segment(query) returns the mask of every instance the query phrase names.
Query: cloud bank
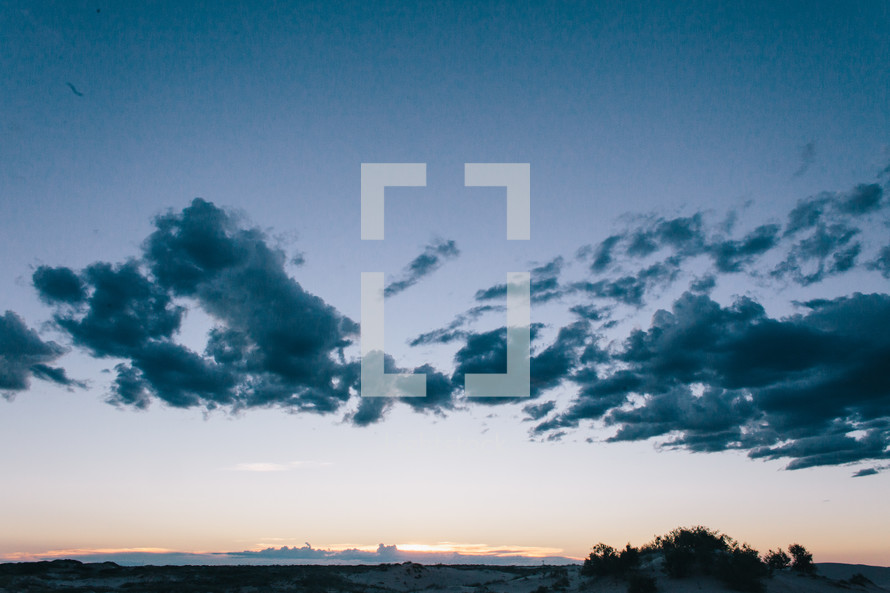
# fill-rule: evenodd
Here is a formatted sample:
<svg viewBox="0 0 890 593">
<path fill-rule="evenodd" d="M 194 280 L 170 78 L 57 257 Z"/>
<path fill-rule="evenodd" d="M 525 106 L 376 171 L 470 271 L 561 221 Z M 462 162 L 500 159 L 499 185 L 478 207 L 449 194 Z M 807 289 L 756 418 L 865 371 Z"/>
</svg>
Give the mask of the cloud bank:
<svg viewBox="0 0 890 593">
<path fill-rule="evenodd" d="M 577 558 L 561 556 L 562 550 L 550 548 L 537 548 L 518 546 L 491 546 L 483 544 L 442 544 L 424 547 L 422 551 L 409 544 L 380 544 L 376 547 L 316 548 L 307 542 L 302 546 L 269 547 L 259 550 L 195 553 L 160 550 L 61 550 L 38 554 L 18 554 L 1 558 L 7 561 L 33 561 L 65 558 L 88 562 L 114 562 L 120 565 L 290 565 L 298 564 L 337 565 L 342 564 L 351 565 L 413 562 L 421 564 L 473 564 L 526 566 L 546 564 L 570 564 L 579 562 Z"/>
<path fill-rule="evenodd" d="M 819 193 L 799 201 L 781 221 L 766 221 L 739 232 L 735 213 L 715 223 L 705 211 L 675 217 L 639 216 L 604 240 L 581 247 L 571 261 L 560 256 L 531 270 L 532 306 L 560 307 L 574 320 L 558 328 L 532 324 L 531 398 L 467 398 L 462 391 L 465 373 L 501 373 L 506 371 L 506 329 L 476 330 L 473 324 L 490 313 L 503 315 L 506 287 L 500 284 L 476 291 L 473 305 L 449 323 L 417 336 L 410 344 L 453 347 L 452 369 L 400 369 L 388 355 L 383 362 L 387 372 L 421 372 L 427 375 L 427 398 L 359 398 L 359 361 L 347 358 L 343 351 L 357 339 L 359 326 L 285 273 L 286 258 L 264 235 L 208 201 L 196 199 L 187 207 L 158 217 L 138 256 L 123 263 L 96 262 L 81 270 L 42 266 L 32 276 L 39 299 L 53 307 L 53 321 L 75 347 L 116 364 L 108 402 L 121 407 L 147 408 L 154 399 L 175 407 L 235 410 L 276 406 L 293 413 L 342 414 L 347 421 L 362 427 L 382 420 L 396 404 L 421 413 L 443 415 L 468 407 L 521 404 L 533 438 L 555 440 L 592 431 L 591 441 L 654 440 L 658 446 L 701 452 L 739 450 L 756 459 L 785 459 L 788 469 L 886 460 L 890 455 L 890 339 L 880 328 L 890 327 L 890 294 L 879 293 L 808 299 L 797 304 L 794 315 L 770 317 L 765 304 L 744 295 L 722 304 L 710 296 L 725 276 L 753 280 L 780 292 L 787 285 L 816 289 L 825 279 L 854 272 L 890 278 L 890 245 L 873 245 L 874 230 L 888 224 L 885 187 L 869 182 L 845 191 Z M 10 311 L 0 321 L 0 386 L 7 394 L 27 389 L 30 378 L 77 386 L 55 362 L 66 348 L 43 340 Z M 417 283 L 459 253 L 454 241 L 436 241 L 425 247 L 384 290 L 391 297 Z M 175 341 L 188 308 L 200 308 L 214 321 L 203 352 L 194 351 Z M 621 335 L 621 322 L 682 281 L 687 289 L 645 323 Z M 863 477 L 885 469 L 884 464 L 856 472 Z M 582 277 L 566 278 L 573 265 Z"/>
</svg>

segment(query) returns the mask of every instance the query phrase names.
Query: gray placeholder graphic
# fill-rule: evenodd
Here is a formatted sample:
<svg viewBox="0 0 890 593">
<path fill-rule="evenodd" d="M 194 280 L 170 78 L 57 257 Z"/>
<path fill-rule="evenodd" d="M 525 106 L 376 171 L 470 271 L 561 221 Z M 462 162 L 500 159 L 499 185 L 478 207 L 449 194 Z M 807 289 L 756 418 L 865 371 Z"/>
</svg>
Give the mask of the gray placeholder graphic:
<svg viewBox="0 0 890 593">
<path fill-rule="evenodd" d="M 422 373 L 386 373 L 384 367 L 384 273 L 363 271 L 361 289 L 361 381 L 360 392 L 362 397 L 426 397 L 426 375 Z M 530 397 L 530 274 L 526 272 L 509 272 L 507 276 L 507 373 L 469 374 L 465 375 L 465 391 L 468 397 Z M 507 196 L 507 240 L 530 240 L 530 163 L 465 163 L 465 187 L 505 187 Z M 361 163 L 361 240 L 384 240 L 384 197 L 385 187 L 422 187 L 426 185 L 426 163 Z"/>
</svg>

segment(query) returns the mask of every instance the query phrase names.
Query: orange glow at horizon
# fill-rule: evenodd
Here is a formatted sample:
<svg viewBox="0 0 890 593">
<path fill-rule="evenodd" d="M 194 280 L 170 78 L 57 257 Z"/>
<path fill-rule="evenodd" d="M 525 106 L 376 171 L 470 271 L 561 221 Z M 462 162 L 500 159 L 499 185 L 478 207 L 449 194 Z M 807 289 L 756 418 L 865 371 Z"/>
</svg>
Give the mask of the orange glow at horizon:
<svg viewBox="0 0 890 593">
<path fill-rule="evenodd" d="M 522 556 L 529 558 L 543 558 L 555 556 L 580 560 L 564 553 L 563 549 L 559 548 L 508 545 L 498 546 L 483 544 L 448 542 L 439 542 L 431 544 L 413 542 L 395 544 L 395 548 L 400 552 L 406 552 L 418 554 L 459 554 L 463 556 L 496 557 Z M 24 562 L 99 555 L 109 555 L 133 553 L 152 554 L 225 554 L 225 552 L 197 551 L 187 551 L 165 548 L 141 547 L 126 548 L 77 548 L 50 550 L 45 552 L 19 552 L 0 554 L 0 561 L 15 562 Z M 379 545 L 355 544 L 334 544 L 321 548 L 314 549 L 335 552 L 354 550 L 372 553 L 378 550 Z M 262 546 L 253 551 L 259 551 L 269 546 Z"/>
<path fill-rule="evenodd" d="M 179 553 L 179 551 L 165 548 L 108 548 L 86 549 L 75 548 L 71 549 L 52 550 L 38 553 L 30 553 L 20 552 L 4 554 L 0 555 L 0 559 L 8 561 L 37 561 L 47 559 L 106 554 L 140 553 L 155 554 L 162 554 Z M 190 552 L 195 554 L 208 553 L 206 552 Z"/>
<path fill-rule="evenodd" d="M 448 542 L 438 542 L 434 544 L 429 544 L 412 542 L 395 544 L 396 549 L 401 552 L 440 554 L 455 553 L 465 555 L 497 557 L 504 556 L 524 556 L 532 558 L 542 558 L 550 556 L 560 556 L 571 558 L 573 556 L 566 556 L 562 548 L 505 545 L 501 546 L 494 546 L 486 544 L 479 544 Z M 342 551 L 350 549 L 372 552 L 377 550 L 379 546 L 373 545 L 347 544 L 333 544 L 325 548 L 334 551 Z"/>
</svg>

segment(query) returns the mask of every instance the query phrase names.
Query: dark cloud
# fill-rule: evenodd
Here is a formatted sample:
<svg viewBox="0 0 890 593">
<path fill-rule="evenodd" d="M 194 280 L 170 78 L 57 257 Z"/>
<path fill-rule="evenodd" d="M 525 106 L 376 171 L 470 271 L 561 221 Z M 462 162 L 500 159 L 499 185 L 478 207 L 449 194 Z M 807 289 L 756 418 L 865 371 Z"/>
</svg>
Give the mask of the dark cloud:
<svg viewBox="0 0 890 593">
<path fill-rule="evenodd" d="M 38 363 L 33 365 L 30 370 L 33 376 L 36 378 L 66 386 L 85 388 L 87 383 L 74 380 L 68 377 L 65 369 L 58 367 L 51 367 L 45 364 Z"/>
<path fill-rule="evenodd" d="M 708 274 L 704 276 L 696 279 L 690 284 L 690 291 L 692 292 L 708 294 L 716 287 L 716 277 L 712 274 Z"/>
<path fill-rule="evenodd" d="M 608 310 L 596 306 L 591 304 L 579 304 L 571 307 L 570 311 L 579 317 L 591 321 L 598 321 L 606 319 L 609 314 Z"/>
<path fill-rule="evenodd" d="M 464 339 L 469 335 L 468 331 L 461 329 L 486 313 L 491 312 L 502 312 L 506 310 L 505 306 L 499 305 L 480 305 L 472 308 L 467 311 L 456 316 L 446 327 L 437 329 L 421 334 L 408 343 L 412 346 L 437 343 L 442 344 Z"/>
<path fill-rule="evenodd" d="M 638 227 L 619 234 L 612 235 L 600 243 L 595 250 L 586 248 L 579 251 L 579 257 L 585 257 L 593 250 L 593 261 L 590 266 L 591 273 L 602 274 L 615 262 L 615 251 L 623 244 L 623 253 L 632 258 L 644 258 L 664 249 L 670 249 L 674 254 L 668 258 L 678 262 L 683 259 L 701 254 L 707 251 L 707 241 L 702 213 L 698 213 L 692 216 L 671 218 L 655 217 L 646 217 Z"/>
<path fill-rule="evenodd" d="M 529 565 L 540 564 L 542 559 L 517 554 L 516 549 L 491 549 L 482 554 L 463 554 L 456 552 L 417 552 L 400 550 L 396 545 L 387 545 L 380 543 L 375 550 L 362 550 L 355 548 L 332 550 L 312 547 L 308 542 L 302 546 L 284 547 L 277 548 L 271 547 L 257 551 L 229 552 L 213 555 L 223 557 L 230 563 L 236 564 L 241 562 L 287 564 L 291 563 L 308 564 L 393 564 L 397 563 L 448 564 Z M 561 557 L 550 556 L 546 558 L 548 564 L 572 564 L 573 560 Z M 196 564 L 198 560 L 206 563 L 207 555 L 192 554 L 187 563 Z"/>
<path fill-rule="evenodd" d="M 530 365 L 531 385 L 531 396 L 536 397 L 540 394 L 558 386 L 573 373 L 579 364 L 579 357 L 590 336 L 590 328 L 588 323 L 584 321 L 579 321 L 560 329 L 553 343 L 531 357 Z"/>
<path fill-rule="evenodd" d="M 854 216 L 858 216 L 876 211 L 883 207 L 882 200 L 883 194 L 883 190 L 881 186 L 877 184 L 861 184 L 845 195 L 839 197 L 836 207 L 840 213 Z"/>
<path fill-rule="evenodd" d="M 229 370 L 171 341 L 180 326 L 184 308 L 173 304 L 171 295 L 144 274 L 133 261 L 118 266 L 102 263 L 92 264 L 83 273 L 84 297 L 75 302 L 82 304 L 74 310 L 65 309 L 57 312 L 55 319 L 59 326 L 67 331 L 75 345 L 86 348 L 96 356 L 131 359 L 133 366 L 118 366 L 118 378 L 114 385 L 115 392 L 109 400 L 115 403 L 146 407 L 145 388 L 172 406 L 185 407 L 204 404 L 211 408 L 222 403 L 233 403 L 235 379 Z M 51 296 L 43 292 L 46 284 L 35 279 L 35 285 L 47 301 Z M 41 268 L 43 279 L 56 272 Z M 71 270 L 62 269 L 68 276 Z"/>
<path fill-rule="evenodd" d="M 872 475 L 876 475 L 888 469 L 890 469 L 890 465 L 879 465 L 861 469 L 852 474 L 852 477 L 863 477 Z"/>
<path fill-rule="evenodd" d="M 655 287 L 666 285 L 675 279 L 680 271 L 678 258 L 670 258 L 665 261 L 656 263 L 642 269 L 635 275 L 628 275 L 613 279 L 578 282 L 572 284 L 568 290 L 575 292 L 581 292 L 592 298 L 600 299 L 613 300 L 623 304 L 639 307 L 643 305 L 645 295 Z"/>
<path fill-rule="evenodd" d="M 739 241 L 729 239 L 712 243 L 708 249 L 713 259 L 715 266 L 719 272 L 726 273 L 742 271 L 745 266 L 751 263 L 759 256 L 770 250 L 778 244 L 780 227 L 775 224 L 766 224 L 758 227 Z"/>
<path fill-rule="evenodd" d="M 241 227 L 226 212 L 199 198 L 181 212 L 162 215 L 155 220 L 156 229 L 144 243 L 143 258 L 122 264 L 94 263 L 78 274 L 65 268 L 39 268 L 33 280 L 42 298 L 58 305 L 55 322 L 67 331 L 75 345 L 88 349 L 96 356 L 122 358 L 109 402 L 144 408 L 152 395 L 175 407 L 237 408 L 276 405 L 289 409 L 325 413 L 337 410 L 357 384 L 357 364 L 343 361 L 342 351 L 357 331 L 356 324 L 304 289 L 285 273 L 285 253 L 271 247 L 262 232 Z M 207 312 L 218 325 L 211 331 L 204 354 L 194 352 L 174 341 L 186 309 L 173 298 L 187 299 Z"/>
<path fill-rule="evenodd" d="M 613 262 L 613 257 L 612 252 L 619 241 L 624 237 L 620 235 L 612 235 L 600 243 L 596 249 L 593 261 L 590 267 L 592 271 L 597 273 L 605 271 Z"/>
<path fill-rule="evenodd" d="M 669 219 L 661 219 L 656 223 L 654 233 L 661 246 L 670 246 L 679 254 L 685 256 L 697 255 L 705 250 L 706 240 L 702 213 L 698 213 L 692 216 Z"/>
<path fill-rule="evenodd" d="M 455 409 L 455 389 L 451 379 L 428 364 L 415 368 L 410 372 L 417 373 L 422 373 L 426 375 L 426 397 L 420 398 L 401 398 L 402 401 L 417 411 L 428 411 L 440 414 L 445 411 Z"/>
<path fill-rule="evenodd" d="M 83 280 L 67 267 L 52 268 L 45 266 L 40 266 L 33 275 L 33 282 L 43 300 L 51 304 L 57 303 L 80 304 L 86 296 Z"/>
<path fill-rule="evenodd" d="M 646 257 L 657 250 L 659 246 L 655 239 L 654 233 L 641 230 L 637 230 L 631 234 L 626 250 L 627 254 L 634 257 Z"/>
<path fill-rule="evenodd" d="M 724 390 L 709 390 L 698 396 L 693 395 L 686 386 L 679 386 L 651 396 L 644 406 L 630 409 L 612 409 L 606 417 L 606 424 L 619 426 L 617 433 L 608 440 L 615 441 L 642 440 L 652 437 L 667 435 L 676 432 L 681 434 L 670 442 L 671 446 L 682 446 L 694 451 L 717 451 L 744 446 L 745 440 L 740 426 L 753 418 L 757 410 L 742 394 Z"/>
<path fill-rule="evenodd" d="M 800 201 L 789 214 L 785 230 L 785 235 L 792 235 L 804 230 L 814 228 L 820 223 L 830 225 L 844 222 L 879 210 L 885 206 L 883 202 L 883 188 L 877 184 L 860 184 L 848 192 L 823 192 Z"/>
<path fill-rule="evenodd" d="M 87 287 L 88 295 L 82 301 L 84 305 L 74 310 L 62 309 L 55 316 L 56 322 L 69 333 L 75 345 L 89 349 L 96 356 L 130 357 L 144 348 L 150 341 L 170 339 L 180 326 L 184 309 L 174 304 L 170 295 L 144 275 L 137 262 L 132 261 L 125 264 L 115 266 L 105 263 L 97 263 L 90 266 L 82 273 L 84 283 Z M 47 301 L 52 297 L 41 290 L 43 285 L 35 281 L 35 285 Z"/>
<path fill-rule="evenodd" d="M 540 278 L 530 280 L 530 296 L 532 302 L 545 302 L 559 296 L 558 283 L 557 278 Z M 499 299 L 506 299 L 507 289 L 506 283 L 493 286 L 486 289 L 481 289 L 476 292 L 475 297 L 476 301 L 483 301 Z"/>
<path fill-rule="evenodd" d="M 285 256 L 281 251 L 270 248 L 263 234 L 256 230 L 239 228 L 225 212 L 198 198 L 180 214 L 169 214 L 156 220 L 157 231 L 146 241 L 146 259 L 159 284 L 175 295 L 193 297 L 201 307 L 221 324 L 210 346 L 217 364 L 223 359 L 230 371 L 240 376 L 239 401 L 247 406 L 281 405 L 291 409 L 331 412 L 347 399 L 356 374 L 355 369 L 338 361 L 337 357 L 357 330 L 357 324 L 340 315 L 318 297 L 308 293 L 284 271 Z M 201 379 L 218 386 L 217 377 Z M 196 366 L 197 371 L 202 374 L 208 369 Z"/>
<path fill-rule="evenodd" d="M 612 235 L 597 247 L 590 269 L 596 276 L 591 280 L 573 283 L 568 289 L 575 292 L 583 292 L 596 299 L 612 300 L 619 303 L 639 307 L 644 306 L 647 297 L 652 290 L 669 285 L 679 277 L 682 265 L 688 259 L 700 256 L 708 256 L 718 273 L 735 273 L 743 271 L 754 263 L 758 258 L 776 247 L 780 242 L 779 226 L 774 224 L 762 225 L 737 240 L 729 237 L 717 227 L 707 228 L 702 212 L 689 216 L 669 218 L 651 216 L 643 218 L 638 226 L 623 233 Z M 635 261 L 660 255 L 659 261 L 651 262 L 635 271 L 604 278 L 597 278 L 617 263 L 615 252 L 624 253 L 624 268 L 633 265 Z M 578 257 L 587 257 L 592 249 L 582 249 Z"/>
<path fill-rule="evenodd" d="M 426 375 L 426 397 L 362 397 L 356 410 L 347 416 L 347 420 L 358 426 L 366 426 L 381 421 L 389 410 L 391 410 L 396 402 L 400 402 L 419 412 L 428 412 L 439 415 L 456 408 L 456 390 L 450 378 L 438 371 L 430 365 L 424 365 L 410 369 L 399 368 L 391 356 L 384 354 L 384 373 L 409 373 Z"/>
<path fill-rule="evenodd" d="M 385 565 L 392 571 L 401 572 L 403 577 L 414 580 L 420 565 L 502 565 L 510 567 L 540 565 L 544 559 L 547 565 L 562 565 L 577 564 L 577 559 L 555 556 L 542 558 L 523 555 L 514 548 L 492 548 L 478 554 L 465 554 L 449 551 L 404 551 L 393 545 L 379 544 L 376 549 L 368 550 L 352 548 L 334 550 L 314 547 L 308 542 L 301 546 L 268 547 L 264 549 L 227 552 L 190 553 L 178 552 L 120 552 L 73 554 L 67 556 L 88 563 L 112 562 L 124 565 L 153 566 L 208 565 Z M 326 573 L 327 582 L 331 582 L 331 573 Z M 365 590 L 357 585 L 349 590 Z M 294 590 L 308 590 L 300 587 Z M 310 588 L 314 591 L 322 589 Z"/>
<path fill-rule="evenodd" d="M 611 299 L 629 305 L 642 306 L 646 286 L 644 282 L 633 276 L 625 276 L 614 280 L 603 280 L 595 282 L 580 282 L 572 285 L 572 290 L 584 292 L 592 298 Z"/>
<path fill-rule="evenodd" d="M 819 221 L 810 236 L 793 244 L 785 260 L 771 273 L 778 277 L 789 276 L 800 285 L 807 285 L 822 281 L 825 277 L 848 271 L 855 266 L 857 258 L 861 252 L 861 243 L 853 241 L 859 230 L 840 223 L 827 226 Z"/>
<path fill-rule="evenodd" d="M 786 467 L 791 470 L 826 465 L 838 465 L 872 459 L 885 459 L 889 456 L 885 450 L 890 444 L 890 438 L 886 431 L 870 430 L 864 436 L 856 438 L 847 435 L 851 425 L 844 423 L 839 423 L 837 431 L 826 434 L 815 434 L 803 436 L 785 444 L 754 449 L 749 453 L 749 457 L 770 459 L 787 458 L 793 459 Z"/>
<path fill-rule="evenodd" d="M 822 194 L 818 196 L 799 201 L 795 207 L 789 214 L 784 233 L 787 236 L 793 235 L 800 231 L 812 228 L 820 222 L 827 207 L 832 201 L 831 197 L 825 194 Z"/>
<path fill-rule="evenodd" d="M 384 563 L 397 561 L 400 557 L 400 553 L 396 546 L 380 544 L 376 551 L 367 551 L 354 548 L 342 550 L 332 550 L 313 548 L 308 542 L 300 547 L 285 547 L 276 548 L 272 547 L 257 551 L 228 552 L 226 556 L 237 558 L 288 560 L 339 561 Z"/>
<path fill-rule="evenodd" d="M 578 258 L 593 258 L 590 268 L 594 278 L 570 285 L 572 291 L 581 290 L 593 297 L 639 307 L 645 304 L 652 290 L 670 284 L 678 277 L 681 267 L 688 259 L 703 256 L 711 261 L 713 272 L 705 272 L 705 278 L 723 274 L 748 273 L 761 276 L 764 271 L 775 278 L 787 279 L 802 285 L 815 284 L 830 276 L 841 274 L 856 268 L 864 248 L 858 239 L 862 231 L 858 219 L 879 211 L 886 206 L 882 187 L 877 184 L 861 184 L 846 192 L 824 192 L 800 201 L 791 211 L 784 226 L 773 223 L 759 225 L 742 237 L 732 236 L 733 224 L 706 224 L 702 211 L 689 216 L 670 218 L 655 216 L 638 217 L 635 224 L 622 232 L 611 235 L 594 248 L 589 246 L 578 251 Z M 770 272 L 757 268 L 763 257 L 775 251 L 782 252 L 781 261 Z M 867 267 L 882 271 L 890 266 L 883 255 L 867 263 Z M 711 289 L 700 283 L 695 290 L 706 293 Z M 600 277 L 611 270 L 618 272 L 606 277 Z M 643 267 L 638 267 L 641 260 L 648 260 Z"/>
<path fill-rule="evenodd" d="M 559 298 L 564 293 L 557 280 L 562 270 L 564 262 L 563 257 L 558 257 L 544 265 L 534 268 L 530 272 L 530 298 L 532 303 L 544 303 Z M 475 297 L 476 301 L 482 301 L 500 299 L 506 299 L 507 285 L 503 283 L 476 292 Z"/>
<path fill-rule="evenodd" d="M 155 395 L 170 405 L 177 407 L 190 407 L 202 405 L 210 409 L 235 402 L 238 395 L 234 389 L 239 378 L 236 372 L 182 346 L 165 341 L 152 341 L 133 356 L 134 363 L 138 365 L 143 381 L 150 386 Z M 256 404 L 251 397 L 254 393 L 241 393 L 242 399 L 247 405 Z M 121 399 L 118 403 L 124 403 L 130 400 L 129 394 L 127 399 Z"/>
<path fill-rule="evenodd" d="M 348 415 L 347 420 L 356 426 L 367 426 L 378 422 L 382 420 L 388 410 L 392 408 L 393 404 L 393 398 L 383 397 L 360 397 L 358 408 L 355 411 Z"/>
<path fill-rule="evenodd" d="M 847 193 L 825 192 L 798 202 L 788 217 L 783 236 L 792 242 L 786 257 L 772 272 L 772 276 L 789 278 L 801 285 L 807 285 L 822 281 L 826 277 L 846 272 L 854 268 L 862 251 L 862 244 L 854 239 L 862 232 L 855 222 L 856 218 L 878 211 L 883 207 L 883 188 L 876 184 L 860 184 Z M 867 267 L 880 270 L 876 260 L 869 263 Z"/>
<path fill-rule="evenodd" d="M 423 333 L 409 342 L 412 347 L 424 344 L 443 344 L 467 339 L 472 333 L 462 328 L 489 312 L 505 312 L 505 306 L 485 304 L 475 306 L 455 317 L 447 326 Z M 563 257 L 558 257 L 545 264 L 534 268 L 530 272 L 530 299 L 533 304 L 538 304 L 550 301 L 561 297 L 565 291 L 560 285 L 558 279 L 564 265 Z M 503 283 L 477 291 L 474 298 L 478 301 L 501 300 L 506 301 L 507 285 Z"/>
<path fill-rule="evenodd" d="M 455 258 L 459 255 L 459 251 L 454 241 L 437 241 L 425 247 L 424 252 L 411 261 L 402 272 L 402 278 L 387 285 L 383 294 L 388 297 L 393 296 L 412 286 L 424 277 L 430 275 L 442 265 L 445 260 Z"/>
<path fill-rule="evenodd" d="M 868 263 L 868 269 L 879 271 L 884 278 L 890 278 L 890 245 L 889 245 L 882 248 L 876 259 Z"/>
<path fill-rule="evenodd" d="M 785 319 L 771 319 L 757 302 L 743 297 L 725 308 L 704 295 L 687 293 L 674 303 L 672 310 L 656 312 L 649 330 L 635 330 L 605 363 L 602 358 L 575 373 L 572 380 L 580 386 L 577 397 L 567 410 L 536 427 L 537 434 L 577 426 L 582 419 L 598 420 L 617 429 L 611 440 L 636 440 L 664 436 L 667 445 L 698 451 L 741 449 L 758 458 L 789 458 L 789 469 L 887 458 L 890 440 L 890 378 L 884 370 L 890 360 L 890 336 L 873 328 L 890 325 L 890 296 L 881 294 L 863 295 L 802 303 L 805 312 Z M 605 375 L 600 368 L 618 367 Z"/>
<path fill-rule="evenodd" d="M 530 397 L 534 399 L 544 392 L 558 386 L 572 374 L 579 363 L 581 354 L 590 335 L 589 324 L 583 320 L 560 329 L 553 343 L 531 356 L 530 363 Z M 464 345 L 454 356 L 455 369 L 451 378 L 452 386 L 463 389 L 466 373 L 507 373 L 506 328 L 502 327 L 492 331 L 470 334 Z M 495 405 L 516 402 L 516 398 L 472 398 L 475 403 Z M 532 346 L 539 337 L 544 325 L 532 323 L 530 330 Z"/>
<path fill-rule="evenodd" d="M 625 235 L 626 245 L 625 252 L 630 256 L 638 258 L 644 258 L 664 248 L 670 248 L 677 254 L 684 256 L 691 256 L 700 254 L 705 250 L 706 242 L 702 214 L 698 213 L 692 216 L 667 219 L 660 217 L 651 218 L 639 228 L 631 231 Z"/>
<path fill-rule="evenodd" d="M 580 388 L 569 409 L 552 419 L 537 425 L 534 430 L 535 433 L 544 433 L 556 429 L 577 427 L 580 421 L 588 419 L 595 420 L 600 419 L 610 410 L 624 404 L 631 393 L 636 392 L 641 388 L 642 380 L 635 372 L 619 370 L 606 377 L 600 377 L 594 368 L 581 368 L 572 376 L 572 380 L 579 384 Z"/>
<path fill-rule="evenodd" d="M 44 342 L 33 329 L 28 328 L 22 318 L 12 311 L 7 311 L 0 318 L 0 390 L 10 393 L 29 389 L 31 377 L 67 386 L 83 385 L 68 378 L 63 369 L 48 366 L 66 352 L 64 348 L 52 341 Z"/>
<path fill-rule="evenodd" d="M 146 409 L 150 403 L 149 384 L 141 376 L 139 372 L 131 366 L 122 363 L 115 366 L 116 376 L 112 390 L 112 395 L 108 398 L 109 403 L 117 404 L 125 406 L 131 406 L 138 409 Z"/>
<path fill-rule="evenodd" d="M 524 407 L 523 411 L 530 420 L 536 421 L 542 419 L 555 409 L 557 403 L 553 401 L 549 401 L 538 404 L 530 404 Z"/>
</svg>

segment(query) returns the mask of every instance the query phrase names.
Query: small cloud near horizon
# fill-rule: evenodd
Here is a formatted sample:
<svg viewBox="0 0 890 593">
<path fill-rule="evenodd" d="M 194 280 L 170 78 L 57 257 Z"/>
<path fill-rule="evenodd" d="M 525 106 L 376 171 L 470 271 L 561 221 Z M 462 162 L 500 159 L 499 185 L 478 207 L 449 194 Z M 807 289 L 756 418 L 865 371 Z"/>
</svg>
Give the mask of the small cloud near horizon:
<svg viewBox="0 0 890 593">
<path fill-rule="evenodd" d="M 240 463 L 224 469 L 234 471 L 265 472 L 273 472 L 288 471 L 298 469 L 325 467 L 333 465 L 331 462 L 321 461 L 294 461 L 285 463 L 264 462 L 244 463 Z"/>
<path fill-rule="evenodd" d="M 439 542 L 434 544 L 411 543 L 386 545 L 336 544 L 323 548 L 315 548 L 307 542 L 302 546 L 285 546 L 235 552 L 185 552 L 160 548 L 82 549 L 53 550 L 41 553 L 13 553 L 0 556 L 0 561 L 21 562 L 61 559 L 70 559 L 86 562 L 114 562 L 121 565 L 215 565 L 324 564 L 371 564 L 413 562 L 421 564 L 439 564 L 539 565 L 542 561 L 551 564 L 574 564 L 582 559 L 562 555 L 562 549 L 542 547 Z"/>
</svg>

